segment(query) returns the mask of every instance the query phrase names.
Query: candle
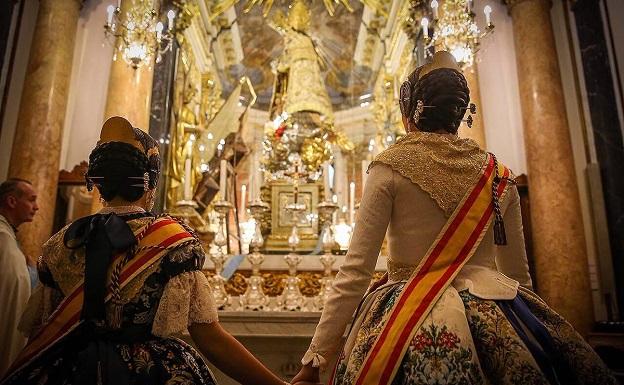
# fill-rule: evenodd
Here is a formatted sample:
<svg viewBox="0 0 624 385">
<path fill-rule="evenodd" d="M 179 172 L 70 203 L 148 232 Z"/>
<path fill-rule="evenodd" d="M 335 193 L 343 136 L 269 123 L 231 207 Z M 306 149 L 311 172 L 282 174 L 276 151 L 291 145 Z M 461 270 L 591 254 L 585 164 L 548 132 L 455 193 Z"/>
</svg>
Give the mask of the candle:
<svg viewBox="0 0 624 385">
<path fill-rule="evenodd" d="M 439 5 L 437 0 L 432 0 L 431 2 L 431 6 L 433 13 L 434 20 L 437 20 L 438 18 L 438 7 Z"/>
<path fill-rule="evenodd" d="M 156 30 L 157 40 L 158 41 L 160 42 L 162 38 L 163 24 L 160 22 L 159 21 L 156 25 L 155 30 Z"/>
<path fill-rule="evenodd" d="M 469 14 L 471 11 L 471 4 L 472 0 L 467 0 L 466 3 L 466 10 Z"/>
<path fill-rule="evenodd" d="M 168 30 L 170 31 L 173 29 L 174 25 L 175 12 L 173 10 L 169 10 L 167 14 L 168 22 Z"/>
<path fill-rule="evenodd" d="M 369 162 L 366 160 L 362 160 L 361 164 L 362 170 L 361 169 L 362 175 L 362 196 L 363 194 L 367 178 L 367 171 Z"/>
<path fill-rule="evenodd" d="M 239 216 L 241 221 L 244 221 L 246 217 L 246 204 L 247 186 L 243 184 L 241 187 L 241 203 L 240 216 Z"/>
<path fill-rule="evenodd" d="M 226 190 L 227 168 L 227 161 L 223 159 L 220 162 L 220 189 L 221 199 L 225 201 L 227 200 Z"/>
<path fill-rule="evenodd" d="M 110 25 L 111 25 L 114 11 L 115 11 L 115 7 L 113 5 L 109 5 L 107 8 L 107 24 Z"/>
<path fill-rule="evenodd" d="M 427 18 L 422 18 L 421 23 L 421 24 L 423 31 L 423 36 L 426 38 L 428 38 L 429 34 L 428 30 L 428 26 L 429 22 Z"/>
<path fill-rule="evenodd" d="M 488 5 L 487 4 L 484 8 L 484 12 L 486 19 L 486 24 L 487 26 L 491 26 L 491 18 L 492 8 Z"/>
<path fill-rule="evenodd" d="M 185 160 L 184 177 L 184 195 L 183 199 L 188 201 L 192 199 L 191 186 L 191 160 L 192 159 L 188 158 Z"/>
<path fill-rule="evenodd" d="M 330 184 L 329 165 L 329 161 L 328 163 L 327 161 L 323 163 L 323 172 L 324 192 L 325 200 L 329 202 L 330 192 Z"/>
<path fill-rule="evenodd" d="M 355 218 L 355 183 L 351 182 L 349 186 L 349 221 L 351 226 L 355 225 L 354 224 Z"/>
</svg>

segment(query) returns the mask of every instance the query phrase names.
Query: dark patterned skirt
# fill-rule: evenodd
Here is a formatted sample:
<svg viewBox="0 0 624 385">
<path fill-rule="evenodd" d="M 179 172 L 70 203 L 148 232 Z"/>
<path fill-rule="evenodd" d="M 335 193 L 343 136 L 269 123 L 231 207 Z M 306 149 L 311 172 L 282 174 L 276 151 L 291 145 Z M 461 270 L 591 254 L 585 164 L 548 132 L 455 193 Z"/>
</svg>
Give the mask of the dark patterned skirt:
<svg viewBox="0 0 624 385">
<path fill-rule="evenodd" d="M 592 349 L 568 323 L 534 294 L 522 289 L 514 300 L 506 301 L 483 300 L 465 291 L 458 293 L 452 286 L 447 289 L 426 318 L 411 342 L 392 383 L 396 385 L 411 384 L 429 384 L 433 385 L 452 384 L 541 384 L 560 385 L 589 384 L 604 385 L 617 384 L 616 380 Z M 400 296 L 405 281 L 384 286 L 367 296 L 361 304 L 337 365 L 333 385 L 349 385 L 354 383 L 358 371 L 381 330 L 382 322 Z"/>
<path fill-rule="evenodd" d="M 113 343 L 101 340 L 84 344 L 80 349 L 76 349 L 76 344 L 69 341 L 62 342 L 34 360 L 24 368 L 5 380 L 6 384 L 25 385 L 33 384 L 42 385 L 62 384 L 67 385 L 99 384 L 106 385 L 175 385 L 183 384 L 216 385 L 216 381 L 200 354 L 192 347 L 179 339 L 164 339 L 154 338 L 146 341 L 127 343 Z"/>
</svg>

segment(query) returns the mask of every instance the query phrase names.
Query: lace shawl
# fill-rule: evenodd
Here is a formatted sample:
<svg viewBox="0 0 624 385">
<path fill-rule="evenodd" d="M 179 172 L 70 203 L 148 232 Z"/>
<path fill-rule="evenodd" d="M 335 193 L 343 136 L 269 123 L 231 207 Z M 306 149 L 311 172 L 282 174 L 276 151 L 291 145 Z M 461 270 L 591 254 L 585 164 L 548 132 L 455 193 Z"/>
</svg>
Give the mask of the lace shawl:
<svg viewBox="0 0 624 385">
<path fill-rule="evenodd" d="M 447 218 L 451 215 L 469 188 L 473 186 L 487 159 L 487 154 L 471 139 L 461 138 L 451 134 L 442 134 L 423 132 L 410 132 L 376 157 L 368 168 L 380 163 L 388 165 L 395 171 L 416 184 L 432 198 L 444 212 Z"/>
</svg>

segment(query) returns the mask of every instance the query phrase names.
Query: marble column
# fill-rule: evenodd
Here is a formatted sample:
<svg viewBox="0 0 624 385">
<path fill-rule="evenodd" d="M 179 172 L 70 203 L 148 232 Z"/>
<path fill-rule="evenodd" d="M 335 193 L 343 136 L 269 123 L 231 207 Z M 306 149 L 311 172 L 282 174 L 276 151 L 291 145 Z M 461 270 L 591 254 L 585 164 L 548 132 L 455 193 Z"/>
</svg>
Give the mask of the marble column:
<svg viewBox="0 0 624 385">
<path fill-rule="evenodd" d="M 38 204 L 40 209 L 32 223 L 23 225 L 18 233 L 22 248 L 26 254 L 35 258 L 40 255 L 41 246 L 51 234 L 54 216 L 62 139 L 62 132 L 67 104 L 74 47 L 74 37 L 76 33 L 81 1 L 77 0 L 40 0 L 37 18 L 22 95 L 9 167 L 9 176 L 30 180 L 38 193 Z"/>
<path fill-rule="evenodd" d="M 590 331 L 594 320 L 585 241 L 570 135 L 567 121 L 558 62 L 550 16 L 551 0 L 507 0 L 512 19 L 516 53 L 520 94 L 527 159 L 532 231 L 538 292 L 552 307 L 574 325 L 584 336 Z"/>
<path fill-rule="evenodd" d="M 480 90 L 478 76 L 478 68 L 477 63 L 475 63 L 463 71 L 465 77 L 467 81 L 470 92 L 470 102 L 475 104 L 477 108 L 477 113 L 472 115 L 473 120 L 472 127 L 468 127 L 466 123 L 462 123 L 459 129 L 459 135 L 462 137 L 467 137 L 477 142 L 481 148 L 486 149 L 486 141 L 483 120 L 483 110 L 481 102 Z M 465 118 L 469 117 L 467 111 Z"/>
</svg>

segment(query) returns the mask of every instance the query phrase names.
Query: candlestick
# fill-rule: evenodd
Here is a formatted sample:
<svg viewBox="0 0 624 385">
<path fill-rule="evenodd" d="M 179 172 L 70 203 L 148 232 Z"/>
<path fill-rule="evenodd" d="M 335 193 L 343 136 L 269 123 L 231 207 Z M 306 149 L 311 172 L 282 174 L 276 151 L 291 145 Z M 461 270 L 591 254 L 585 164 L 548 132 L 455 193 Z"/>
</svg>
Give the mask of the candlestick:
<svg viewBox="0 0 624 385">
<path fill-rule="evenodd" d="M 184 187 L 184 195 L 183 199 L 186 201 L 190 201 L 192 199 L 191 184 L 191 159 L 187 158 L 185 161 Z"/>
<path fill-rule="evenodd" d="M 226 189 L 227 169 L 227 161 L 223 159 L 220 162 L 220 185 L 219 183 L 220 188 L 221 200 L 226 201 L 227 201 Z"/>
<path fill-rule="evenodd" d="M 349 186 L 349 221 L 351 226 L 353 226 L 355 219 L 355 183 L 351 182 Z"/>
</svg>

